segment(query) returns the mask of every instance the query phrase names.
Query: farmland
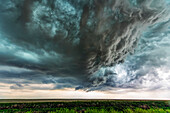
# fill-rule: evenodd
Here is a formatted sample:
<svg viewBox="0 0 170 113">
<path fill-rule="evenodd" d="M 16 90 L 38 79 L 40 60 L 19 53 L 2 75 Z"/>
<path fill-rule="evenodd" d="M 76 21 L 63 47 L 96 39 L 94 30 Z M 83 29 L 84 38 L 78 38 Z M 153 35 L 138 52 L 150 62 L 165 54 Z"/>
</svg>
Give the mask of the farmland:
<svg viewBox="0 0 170 113">
<path fill-rule="evenodd" d="M 36 113 L 34 112 L 39 113 L 148 113 L 170 113 L 170 102 L 168 101 L 157 101 L 151 100 L 153 101 L 145 100 L 0 100 L 0 113 Z"/>
</svg>

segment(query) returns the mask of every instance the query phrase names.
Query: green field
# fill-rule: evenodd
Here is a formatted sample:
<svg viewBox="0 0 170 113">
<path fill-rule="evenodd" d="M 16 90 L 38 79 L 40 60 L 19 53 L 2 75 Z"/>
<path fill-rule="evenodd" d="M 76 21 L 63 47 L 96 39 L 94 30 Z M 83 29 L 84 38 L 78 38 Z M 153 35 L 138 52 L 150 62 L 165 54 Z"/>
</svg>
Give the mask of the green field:
<svg viewBox="0 0 170 113">
<path fill-rule="evenodd" d="M 140 100 L 142 101 L 136 100 L 0 100 L 0 113 L 46 113 L 170 113 L 170 102 L 168 101 L 156 101 Z"/>
</svg>

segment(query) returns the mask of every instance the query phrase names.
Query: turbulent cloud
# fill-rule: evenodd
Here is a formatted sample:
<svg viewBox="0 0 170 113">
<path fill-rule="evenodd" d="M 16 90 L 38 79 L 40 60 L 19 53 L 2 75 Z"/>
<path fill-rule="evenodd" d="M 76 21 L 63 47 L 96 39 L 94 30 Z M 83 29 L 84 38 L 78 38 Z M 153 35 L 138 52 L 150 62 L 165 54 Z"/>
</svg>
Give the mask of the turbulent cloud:
<svg viewBox="0 0 170 113">
<path fill-rule="evenodd" d="M 106 86 L 121 88 L 136 88 L 140 89 L 143 88 L 147 88 L 148 90 L 159 89 L 169 89 L 170 81 L 170 51 L 169 53 L 170 45 L 170 33 L 169 20 L 168 22 L 162 23 L 151 27 L 149 31 L 146 32 L 142 35 L 137 48 L 135 52 L 132 56 L 130 55 L 126 58 L 125 62 L 121 64 L 117 64 L 117 65 L 113 67 L 101 68 L 95 75 L 91 77 L 92 81 L 91 79 L 93 85 L 89 85 L 94 87 L 90 90 L 94 90 L 97 88 L 104 90 L 103 87 Z M 166 28 L 166 30 L 160 30 L 160 26 L 162 28 Z"/>
<path fill-rule="evenodd" d="M 108 87 L 133 88 L 141 88 L 146 86 L 150 83 L 160 81 L 165 82 L 154 86 L 153 89 L 165 87 L 168 83 L 170 79 L 168 73 L 164 72 L 169 69 L 170 53 L 168 52 L 169 46 L 169 22 L 170 17 L 169 12 L 169 0 L 87 0 L 27 0 L 0 0 L 0 77 L 2 78 L 0 82 L 6 82 L 16 84 L 10 87 L 13 89 L 25 88 L 23 84 L 32 84 L 36 83 L 41 84 L 55 84 L 55 86 L 49 89 L 60 89 L 64 88 L 77 87 L 76 89 L 95 90 L 104 90 Z M 159 75 L 164 73 L 164 76 Z M 134 55 L 129 55 L 131 53 Z"/>
</svg>

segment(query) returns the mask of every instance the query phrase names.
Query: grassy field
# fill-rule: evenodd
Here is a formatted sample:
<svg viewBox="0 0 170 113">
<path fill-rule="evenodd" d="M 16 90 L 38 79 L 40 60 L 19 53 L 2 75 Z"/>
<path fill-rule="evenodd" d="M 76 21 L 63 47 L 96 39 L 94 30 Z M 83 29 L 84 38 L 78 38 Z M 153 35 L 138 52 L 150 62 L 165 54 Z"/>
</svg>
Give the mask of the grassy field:
<svg viewBox="0 0 170 113">
<path fill-rule="evenodd" d="M 151 100 L 153 101 L 145 100 L 0 100 L 0 113 L 170 113 L 170 102 L 168 101 L 163 101 Z"/>
</svg>

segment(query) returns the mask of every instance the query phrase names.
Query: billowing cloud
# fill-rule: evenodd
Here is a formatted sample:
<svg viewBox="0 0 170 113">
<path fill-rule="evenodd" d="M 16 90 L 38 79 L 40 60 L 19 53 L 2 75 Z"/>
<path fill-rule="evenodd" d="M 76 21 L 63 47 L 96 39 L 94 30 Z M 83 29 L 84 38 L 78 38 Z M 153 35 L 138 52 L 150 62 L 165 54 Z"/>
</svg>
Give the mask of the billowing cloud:
<svg viewBox="0 0 170 113">
<path fill-rule="evenodd" d="M 14 89 L 21 89 L 26 88 L 35 89 L 55 89 L 70 88 L 83 89 L 88 91 L 97 90 L 108 90 L 111 88 L 134 88 L 138 89 L 147 87 L 151 88 L 148 90 L 157 89 L 169 89 L 168 85 L 170 86 L 169 68 L 170 60 L 169 44 L 170 40 L 170 32 L 169 27 L 170 23 L 169 6 L 170 5 L 169 0 L 85 0 L 28 0 L 0 0 L 0 83 L 5 83 L 14 84 L 9 88 Z M 49 87 L 42 88 L 41 84 L 53 84 Z M 32 84 L 40 84 L 39 87 L 31 87 Z"/>
<path fill-rule="evenodd" d="M 111 67 L 102 68 L 96 73 L 91 78 L 93 88 L 91 88 L 91 90 L 95 90 L 97 88 L 101 89 L 105 86 L 115 87 L 120 88 L 120 87 L 125 88 L 135 88 L 139 89 L 146 88 L 149 90 L 158 89 L 168 89 L 169 91 L 170 81 L 170 51 L 169 53 L 170 45 L 170 36 L 169 32 L 170 34 L 169 20 L 168 22 L 157 24 L 156 25 L 151 27 L 148 31 L 144 32 L 140 40 L 137 48 L 136 49 L 134 54 L 127 57 L 124 63 L 119 64 L 115 65 L 117 66 Z M 167 28 L 163 30 L 163 31 L 159 28 Z"/>
</svg>

